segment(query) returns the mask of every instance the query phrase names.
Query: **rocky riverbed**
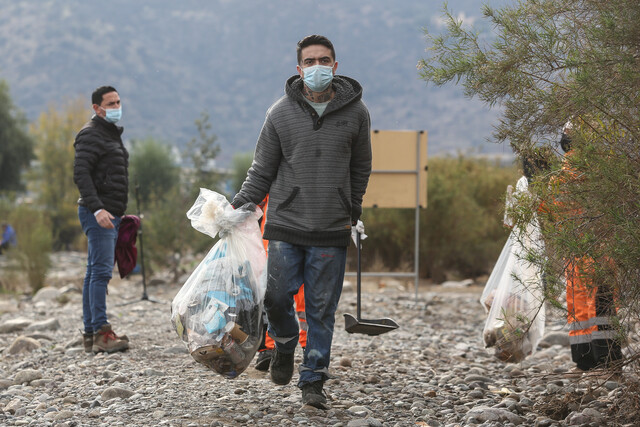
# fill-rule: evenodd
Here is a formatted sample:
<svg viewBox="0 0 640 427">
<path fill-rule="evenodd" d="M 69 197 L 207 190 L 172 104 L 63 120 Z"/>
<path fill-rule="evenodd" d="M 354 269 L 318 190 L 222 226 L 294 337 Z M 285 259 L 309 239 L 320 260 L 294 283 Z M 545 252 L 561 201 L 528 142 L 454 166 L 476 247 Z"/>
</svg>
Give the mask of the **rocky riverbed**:
<svg viewBox="0 0 640 427">
<path fill-rule="evenodd" d="M 301 393 L 296 387 L 297 373 L 287 387 L 271 384 L 268 374 L 249 368 L 237 378 L 230 381 L 194 362 L 170 325 L 170 302 L 181 285 L 153 278 L 146 287 L 150 300 L 143 300 L 140 275 L 127 280 L 114 279 L 109 287 L 108 315 L 118 334 L 127 334 L 131 342 L 129 351 L 109 355 L 84 353 L 81 340 L 81 291 L 83 254 L 59 253 L 48 286 L 33 297 L 4 295 L 0 300 L 0 424 L 36 426 L 239 426 L 243 425 L 372 426 L 491 426 L 639 425 L 633 415 L 637 401 L 637 377 L 631 371 L 615 377 L 604 373 L 578 375 L 568 372 L 573 368 L 564 323 L 559 315 L 548 315 L 546 336 L 537 352 L 519 364 L 504 364 L 483 347 L 481 335 L 486 315 L 478 300 L 483 288 L 480 284 L 456 283 L 421 287 L 416 294 L 413 288 L 392 280 L 367 279 L 362 300 L 364 318 L 392 317 L 401 328 L 376 337 L 345 333 L 343 313 L 355 313 L 356 293 L 348 283 L 338 308 L 331 369 L 334 378 L 325 384 L 331 408 L 325 411 L 301 405 Z"/>
</svg>

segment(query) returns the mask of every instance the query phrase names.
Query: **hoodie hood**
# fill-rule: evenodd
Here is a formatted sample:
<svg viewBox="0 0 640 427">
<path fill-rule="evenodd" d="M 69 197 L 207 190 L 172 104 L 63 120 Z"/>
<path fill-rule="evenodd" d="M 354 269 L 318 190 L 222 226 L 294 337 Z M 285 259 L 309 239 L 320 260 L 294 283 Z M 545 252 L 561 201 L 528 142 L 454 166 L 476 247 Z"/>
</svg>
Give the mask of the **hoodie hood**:
<svg viewBox="0 0 640 427">
<path fill-rule="evenodd" d="M 331 112 L 339 109 L 351 103 L 360 101 L 362 97 L 362 87 L 355 79 L 340 75 L 335 75 L 331 83 L 335 91 L 335 95 L 326 108 L 325 115 Z M 307 104 L 302 93 L 304 83 L 302 79 L 299 75 L 294 75 L 288 79 L 285 85 L 285 94 L 289 97 L 306 106 Z"/>
</svg>

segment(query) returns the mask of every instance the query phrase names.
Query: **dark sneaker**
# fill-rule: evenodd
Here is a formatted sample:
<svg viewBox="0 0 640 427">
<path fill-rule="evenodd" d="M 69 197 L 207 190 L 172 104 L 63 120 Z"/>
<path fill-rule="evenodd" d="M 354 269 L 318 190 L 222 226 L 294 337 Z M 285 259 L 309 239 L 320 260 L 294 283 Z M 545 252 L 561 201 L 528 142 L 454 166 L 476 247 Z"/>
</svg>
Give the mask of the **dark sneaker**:
<svg viewBox="0 0 640 427">
<path fill-rule="evenodd" d="M 272 382 L 279 385 L 285 385 L 289 383 L 293 375 L 294 365 L 294 353 L 287 354 L 281 353 L 276 348 L 273 352 L 269 367 Z"/>
<path fill-rule="evenodd" d="M 308 405 L 323 410 L 328 408 L 326 404 L 327 402 L 326 396 L 323 391 L 323 381 L 314 381 L 316 382 L 307 383 L 302 386 L 302 401 L 304 405 Z"/>
<path fill-rule="evenodd" d="M 83 341 L 84 351 L 88 353 L 92 353 L 93 341 L 93 334 L 82 333 L 83 337 Z"/>
<path fill-rule="evenodd" d="M 105 352 L 109 353 L 126 350 L 129 346 L 129 342 L 119 338 L 112 329 L 110 323 L 102 326 L 98 332 L 94 336 L 92 351 L 95 353 L 101 352 Z"/>
<path fill-rule="evenodd" d="M 272 358 L 272 350 L 266 350 L 259 352 L 255 366 L 255 369 L 261 371 L 265 372 L 269 370 L 269 366 Z"/>
</svg>

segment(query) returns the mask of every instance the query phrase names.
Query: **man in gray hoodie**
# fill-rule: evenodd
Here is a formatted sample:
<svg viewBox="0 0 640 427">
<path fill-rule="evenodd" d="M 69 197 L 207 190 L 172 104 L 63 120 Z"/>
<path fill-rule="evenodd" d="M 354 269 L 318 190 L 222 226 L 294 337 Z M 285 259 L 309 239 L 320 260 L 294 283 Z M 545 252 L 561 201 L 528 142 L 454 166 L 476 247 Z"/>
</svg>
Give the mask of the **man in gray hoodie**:
<svg viewBox="0 0 640 427">
<path fill-rule="evenodd" d="M 324 383 L 329 377 L 330 354 L 337 306 L 342 291 L 347 251 L 351 235 L 351 227 L 355 226 L 362 212 L 362 203 L 371 171 L 370 120 L 368 110 L 362 100 L 362 86 L 353 79 L 335 74 L 338 65 L 332 43 L 324 36 L 313 35 L 303 38 L 297 45 L 297 74 L 287 80 L 284 95 L 269 108 L 257 143 L 253 162 L 240 191 L 231 203 L 236 208 L 248 203 L 259 204 L 268 193 L 270 200 L 263 238 L 269 241 L 268 276 L 265 306 L 269 323 L 268 331 L 277 345 L 269 368 L 272 381 L 280 385 L 289 384 L 293 374 L 294 356 L 299 330 L 292 299 L 301 283 L 305 283 L 305 302 L 308 328 L 307 343 L 299 373 L 298 387 L 302 390 L 303 403 L 326 410 L 326 397 L 323 390 Z"/>
</svg>

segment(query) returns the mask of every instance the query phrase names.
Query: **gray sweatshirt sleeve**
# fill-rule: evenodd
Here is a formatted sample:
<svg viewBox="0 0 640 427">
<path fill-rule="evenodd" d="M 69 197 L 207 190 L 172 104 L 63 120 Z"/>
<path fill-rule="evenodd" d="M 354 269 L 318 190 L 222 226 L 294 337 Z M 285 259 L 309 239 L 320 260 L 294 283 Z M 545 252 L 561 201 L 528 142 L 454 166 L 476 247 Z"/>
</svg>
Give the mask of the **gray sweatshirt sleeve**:
<svg viewBox="0 0 640 427">
<path fill-rule="evenodd" d="M 248 171 L 247 176 L 240 190 L 233 199 L 232 204 L 235 209 L 247 203 L 252 203 L 259 204 L 266 196 L 269 192 L 271 184 L 275 178 L 282 158 L 282 152 L 279 138 L 268 113 L 259 136 L 252 164 Z"/>
<path fill-rule="evenodd" d="M 370 133 L 370 118 L 367 110 L 363 103 L 365 117 L 362 121 L 357 139 L 354 142 L 350 166 L 351 186 L 351 198 L 352 210 L 351 217 L 353 222 L 357 221 L 360 217 L 362 213 L 362 202 L 368 183 L 371 170 L 372 157 Z"/>
</svg>

